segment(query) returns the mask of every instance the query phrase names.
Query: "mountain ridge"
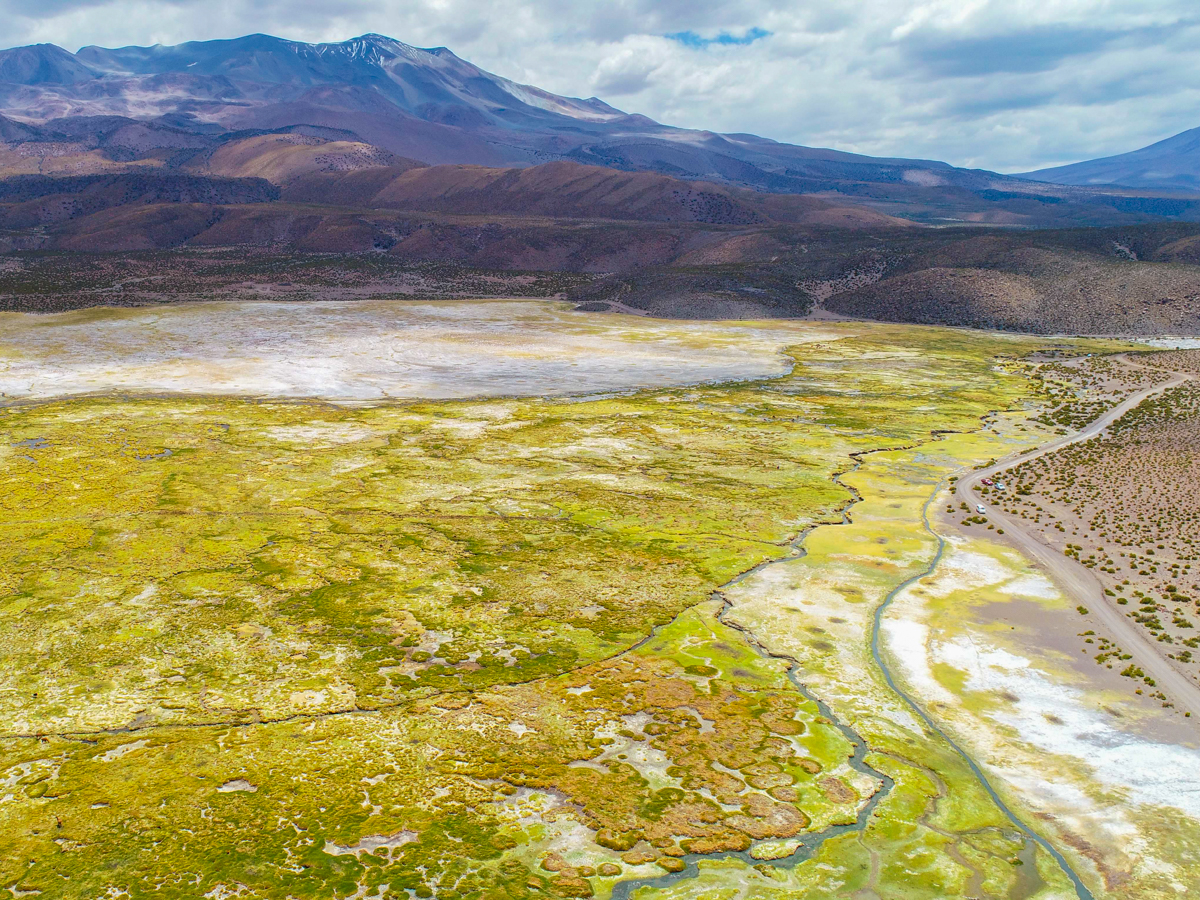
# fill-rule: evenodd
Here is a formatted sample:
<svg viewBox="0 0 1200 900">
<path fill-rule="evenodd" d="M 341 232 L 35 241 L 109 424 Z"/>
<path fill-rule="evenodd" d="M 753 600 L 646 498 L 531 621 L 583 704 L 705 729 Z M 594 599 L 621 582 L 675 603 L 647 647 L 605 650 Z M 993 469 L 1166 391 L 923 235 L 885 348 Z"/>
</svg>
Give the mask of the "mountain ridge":
<svg viewBox="0 0 1200 900">
<path fill-rule="evenodd" d="M 867 177 L 874 181 L 904 183 L 906 172 L 932 170 L 937 177 L 968 183 L 1007 179 L 997 174 L 960 169 L 938 160 L 870 157 L 832 149 L 792 145 L 757 136 L 672 127 L 613 107 L 599 99 L 565 97 L 489 73 L 443 48 L 417 48 L 383 35 L 369 34 L 338 43 L 306 44 L 265 35 L 164 46 L 107 49 L 88 45 L 75 54 L 51 44 L 0 51 L 0 115 L 29 126 L 84 116 L 121 116 L 182 128 L 216 124 L 229 130 L 273 128 L 324 115 L 326 125 L 354 131 L 386 150 L 432 163 L 529 165 L 561 159 L 620 168 L 656 170 L 668 175 L 740 183 L 768 191 L 800 193 L 811 187 L 812 178 Z M 410 151 L 441 126 L 461 131 L 459 145 L 419 154 Z M 381 119 L 369 126 L 361 121 L 364 110 Z M 396 135 L 395 123 L 416 134 Z"/>
<path fill-rule="evenodd" d="M 1153 190 L 1051 184 L 954 166 L 938 160 L 869 157 L 837 150 L 787 144 L 754 135 L 679 128 L 618 109 L 597 98 L 566 97 L 489 73 L 443 47 L 417 48 L 383 35 L 367 34 L 341 42 L 309 44 L 258 34 L 225 40 L 111 49 L 90 45 L 73 53 L 47 43 L 0 51 L 0 177 L 19 174 L 99 174 L 157 167 L 201 172 L 207 159 L 230 143 L 267 134 L 295 133 L 372 148 L 382 161 L 388 155 L 432 165 L 473 165 L 506 170 L 563 161 L 624 171 L 638 171 L 768 193 L 813 195 L 836 205 L 866 207 L 881 215 L 933 225 L 957 224 L 1044 227 L 1121 224 L 1166 219 L 1200 219 L 1200 184 L 1194 196 L 1164 200 Z"/>
<path fill-rule="evenodd" d="M 1200 190 L 1200 127 L 1185 131 L 1132 152 L 1024 173 L 1017 177 L 1066 185 L 1088 186 L 1093 185 L 1124 185 L 1136 188 L 1152 188 L 1188 191 Z"/>
</svg>

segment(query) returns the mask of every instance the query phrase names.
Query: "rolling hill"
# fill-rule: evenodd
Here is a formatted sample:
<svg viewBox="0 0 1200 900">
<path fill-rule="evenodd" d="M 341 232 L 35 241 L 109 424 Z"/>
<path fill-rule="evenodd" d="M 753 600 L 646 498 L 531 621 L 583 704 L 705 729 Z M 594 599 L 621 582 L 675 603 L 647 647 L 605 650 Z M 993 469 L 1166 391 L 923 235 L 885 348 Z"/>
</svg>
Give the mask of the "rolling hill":
<svg viewBox="0 0 1200 900">
<path fill-rule="evenodd" d="M 566 162 L 557 162 L 526 168 L 489 168 L 474 166 L 413 166 L 359 169 L 342 173 L 319 172 L 295 178 L 283 192 L 283 199 L 292 202 L 465 215 L 634 220 L 652 222 L 695 222 L 731 225 L 760 225 L 785 222 L 860 227 L 908 224 L 864 208 L 840 206 L 815 198 L 796 195 L 774 195 L 703 182 L 692 182 L 648 172 L 631 172 Z"/>
<path fill-rule="evenodd" d="M 213 175 L 239 178 L 258 177 L 283 186 L 303 176 L 323 172 L 344 172 L 367 168 L 417 166 L 423 164 L 401 158 L 390 152 L 359 141 L 341 140 L 324 140 L 300 133 L 275 133 L 255 136 L 224 143 L 203 161 L 185 168 Z"/>
<path fill-rule="evenodd" d="M 449 165 L 433 166 L 376 154 L 357 144 L 293 145 L 270 136 L 224 146 L 207 167 L 231 174 L 218 175 L 156 169 L 82 176 L 23 175 L 0 180 L 0 228 L 9 232 L 10 247 L 102 251 L 125 249 L 171 249 L 187 244 L 249 246 L 293 241 L 295 221 L 359 222 L 355 227 L 337 226 L 329 244 L 319 239 L 322 229 L 304 231 L 302 250 L 315 252 L 363 252 L 393 245 L 362 222 L 398 221 L 406 215 L 485 219 L 497 224 L 511 220 L 605 220 L 757 227 L 788 223 L 845 228 L 909 227 L 909 223 L 864 208 L 838 205 L 813 197 L 768 194 L 642 172 L 628 172 L 561 162 L 526 168 L 493 168 Z M 163 229 L 164 222 L 188 223 L 182 230 Z"/>
</svg>

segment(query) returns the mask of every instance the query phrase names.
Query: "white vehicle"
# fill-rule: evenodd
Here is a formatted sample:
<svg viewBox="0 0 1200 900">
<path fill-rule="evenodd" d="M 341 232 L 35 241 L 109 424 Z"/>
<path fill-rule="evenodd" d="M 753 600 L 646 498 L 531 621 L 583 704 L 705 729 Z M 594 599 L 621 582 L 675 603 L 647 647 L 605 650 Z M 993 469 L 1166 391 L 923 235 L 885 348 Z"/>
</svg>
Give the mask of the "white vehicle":
<svg viewBox="0 0 1200 900">
<path fill-rule="evenodd" d="M 982 504 L 977 504 L 976 509 L 977 513 L 982 514 L 986 513 L 986 507 Z"/>
</svg>

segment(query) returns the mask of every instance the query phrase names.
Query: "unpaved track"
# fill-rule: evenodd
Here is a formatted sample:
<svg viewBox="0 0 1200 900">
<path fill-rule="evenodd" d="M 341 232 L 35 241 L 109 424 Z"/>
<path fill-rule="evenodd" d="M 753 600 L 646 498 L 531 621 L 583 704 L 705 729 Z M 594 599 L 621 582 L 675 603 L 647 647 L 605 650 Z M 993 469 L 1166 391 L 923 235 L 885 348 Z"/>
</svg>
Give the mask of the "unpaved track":
<svg viewBox="0 0 1200 900">
<path fill-rule="evenodd" d="M 1117 605 L 1105 596 L 1103 586 L 1088 568 L 1044 544 L 1025 523 L 1000 511 L 998 507 L 985 503 L 989 521 L 1004 529 L 1004 537 L 1044 568 L 1065 592 L 1082 605 L 1134 655 L 1136 662 L 1179 709 L 1200 717 L 1200 686 L 1166 660 L 1140 627 L 1130 621 Z M 955 494 L 973 510 L 982 500 L 972 492 L 982 479 L 991 477 L 1011 467 L 1033 460 L 1069 445 L 1090 439 L 1148 398 L 1190 380 L 1190 376 L 1179 373 L 1151 387 L 1136 393 L 1076 434 L 1054 441 L 1035 450 L 1005 458 L 987 469 L 975 470 L 959 479 L 955 487 Z M 1145 368 L 1122 356 L 1122 361 L 1136 368 Z"/>
</svg>

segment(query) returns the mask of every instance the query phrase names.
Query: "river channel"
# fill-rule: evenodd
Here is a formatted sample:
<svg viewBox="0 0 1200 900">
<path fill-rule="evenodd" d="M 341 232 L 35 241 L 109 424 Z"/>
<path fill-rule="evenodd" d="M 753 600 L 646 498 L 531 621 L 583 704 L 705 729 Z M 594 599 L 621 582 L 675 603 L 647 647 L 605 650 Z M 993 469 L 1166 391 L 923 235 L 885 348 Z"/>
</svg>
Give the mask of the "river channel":
<svg viewBox="0 0 1200 900">
<path fill-rule="evenodd" d="M 853 753 L 848 761 L 850 766 L 882 784 L 860 811 L 853 823 L 835 825 L 802 837 L 796 850 L 785 858 L 767 861 L 756 859 L 747 851 L 725 851 L 707 854 L 688 854 L 681 859 L 685 868 L 658 877 L 623 881 L 614 886 L 612 900 L 628 900 L 634 891 L 644 888 L 666 889 L 680 882 L 699 877 L 699 861 L 738 859 L 749 865 L 766 865 L 787 870 L 811 858 L 826 841 L 852 832 L 864 832 L 878 806 L 894 787 L 893 779 L 866 763 L 869 746 L 851 726 L 841 720 L 824 701 L 813 695 L 799 677 L 799 663 L 794 658 L 769 650 L 754 634 L 726 617 L 732 605 L 724 592 L 765 568 L 802 559 L 806 554 L 804 543 L 816 527 L 838 527 L 820 524 L 803 530 L 791 544 L 791 554 L 761 563 L 734 578 L 713 595 L 724 603 L 717 619 L 740 633 L 759 654 L 788 662 L 787 677 L 801 694 L 817 705 L 821 714 L 832 722 L 853 745 Z M 932 528 L 927 512 L 945 483 L 936 485 L 922 508 L 922 523 L 926 532 L 938 542 L 936 551 L 926 568 L 894 587 L 875 610 L 870 639 L 871 655 L 890 689 L 917 715 L 929 732 L 950 746 L 965 762 L 995 804 L 1026 839 L 1026 850 L 1021 854 L 1023 862 L 1036 874 L 1036 867 L 1032 866 L 1035 847 L 1040 847 L 1054 859 L 1073 884 L 1079 900 L 1096 900 L 1067 859 L 1049 842 L 1021 820 L 999 795 L 977 762 L 930 717 L 916 700 L 898 685 L 879 641 L 883 619 L 895 598 L 913 584 L 931 575 L 943 559 L 946 540 Z M 833 479 L 851 493 L 853 499 L 843 508 L 841 525 L 849 524 L 851 508 L 863 499 L 857 490 L 840 480 L 860 467 L 864 454 L 854 454 L 855 466 Z M 1024 878 L 1015 900 L 1033 896 L 1043 885 L 1039 877 Z"/>
</svg>

